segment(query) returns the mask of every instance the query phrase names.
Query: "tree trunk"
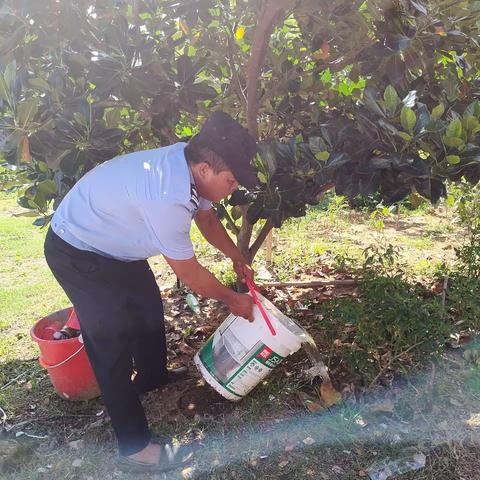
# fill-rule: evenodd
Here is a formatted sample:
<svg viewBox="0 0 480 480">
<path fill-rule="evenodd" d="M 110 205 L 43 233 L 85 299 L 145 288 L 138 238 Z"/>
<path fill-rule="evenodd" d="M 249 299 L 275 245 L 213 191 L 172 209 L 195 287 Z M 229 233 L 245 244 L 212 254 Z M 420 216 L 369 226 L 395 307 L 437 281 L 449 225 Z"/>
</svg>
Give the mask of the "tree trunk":
<svg viewBox="0 0 480 480">
<path fill-rule="evenodd" d="M 246 86 L 247 94 L 247 127 L 252 136 L 258 139 L 258 121 L 259 99 L 260 73 L 265 61 L 269 41 L 275 23 L 278 18 L 280 12 L 290 4 L 293 3 L 292 0 L 264 0 L 259 10 L 258 22 L 255 29 L 250 58 L 246 68 L 246 72 L 247 82 Z"/>
<path fill-rule="evenodd" d="M 266 262 L 267 266 L 270 266 L 272 262 L 272 256 L 273 238 L 273 234 L 272 229 L 268 234 L 268 235 L 265 241 L 266 249 Z"/>
<path fill-rule="evenodd" d="M 250 253 L 250 244 L 251 238 L 253 231 L 253 226 L 248 222 L 246 214 L 248 206 L 242 206 L 242 222 L 239 233 L 237 239 L 237 245 L 240 250 L 246 261 L 250 264 L 253 259 Z"/>
<path fill-rule="evenodd" d="M 251 135 L 257 140 L 259 135 L 258 130 L 259 90 L 261 82 L 260 77 L 261 69 L 264 64 L 270 37 L 272 33 L 274 25 L 278 18 L 280 12 L 290 4 L 293 3 L 292 0 L 264 0 L 260 5 L 257 25 L 255 29 L 250 58 L 246 67 L 246 75 L 247 81 L 246 86 L 246 107 L 247 127 Z M 257 239 L 259 242 L 255 241 L 251 249 L 250 244 L 253 230 L 253 226 L 249 224 L 246 216 L 247 208 L 245 205 L 242 209 L 242 223 L 237 238 L 237 245 L 247 262 L 251 264 L 265 237 Z M 237 281 L 237 289 L 240 291 L 245 291 L 245 285 Z M 270 223 L 266 234 L 272 228 Z M 245 99 L 240 98 L 241 101 Z"/>
</svg>

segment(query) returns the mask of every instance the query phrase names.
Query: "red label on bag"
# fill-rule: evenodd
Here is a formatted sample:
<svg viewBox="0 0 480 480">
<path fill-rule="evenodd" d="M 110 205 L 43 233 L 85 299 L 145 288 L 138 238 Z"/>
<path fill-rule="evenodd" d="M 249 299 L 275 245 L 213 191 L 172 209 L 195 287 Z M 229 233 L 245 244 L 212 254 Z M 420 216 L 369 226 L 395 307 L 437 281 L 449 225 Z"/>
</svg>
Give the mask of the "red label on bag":
<svg viewBox="0 0 480 480">
<path fill-rule="evenodd" d="M 269 348 L 266 345 L 258 355 L 258 357 L 264 359 L 262 360 L 266 360 L 269 358 L 273 351 Z"/>
</svg>

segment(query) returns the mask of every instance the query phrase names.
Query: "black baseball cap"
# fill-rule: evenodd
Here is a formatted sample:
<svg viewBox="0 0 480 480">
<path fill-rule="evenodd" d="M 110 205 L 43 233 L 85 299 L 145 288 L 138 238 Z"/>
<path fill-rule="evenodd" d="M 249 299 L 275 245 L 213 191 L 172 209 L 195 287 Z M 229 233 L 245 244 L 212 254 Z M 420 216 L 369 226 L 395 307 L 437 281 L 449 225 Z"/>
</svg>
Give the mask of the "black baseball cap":
<svg viewBox="0 0 480 480">
<path fill-rule="evenodd" d="M 232 172 L 239 184 L 250 190 L 254 189 L 258 182 L 257 176 L 255 170 L 251 164 L 252 160 L 258 151 L 256 142 L 253 136 L 243 127 L 228 114 L 222 111 L 218 111 L 213 113 L 204 123 L 199 133 L 190 140 L 190 143 L 197 143 L 219 155 Z"/>
</svg>

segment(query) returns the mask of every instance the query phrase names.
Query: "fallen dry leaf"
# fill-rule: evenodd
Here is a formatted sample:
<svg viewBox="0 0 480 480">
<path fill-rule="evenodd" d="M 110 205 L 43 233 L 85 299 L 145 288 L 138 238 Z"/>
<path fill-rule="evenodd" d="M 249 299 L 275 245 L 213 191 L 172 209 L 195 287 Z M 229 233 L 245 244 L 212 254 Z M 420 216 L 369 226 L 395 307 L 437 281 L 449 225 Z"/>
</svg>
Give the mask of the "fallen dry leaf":
<svg viewBox="0 0 480 480">
<path fill-rule="evenodd" d="M 431 287 L 431 291 L 435 294 L 439 294 L 443 292 L 444 288 L 443 281 L 440 281 L 436 283 Z"/>
<path fill-rule="evenodd" d="M 301 391 L 300 390 L 297 394 L 300 400 L 307 410 L 311 413 L 315 413 L 320 411 L 325 410 L 325 407 L 320 399 Z"/>
<path fill-rule="evenodd" d="M 337 404 L 341 403 L 342 399 L 341 393 L 336 390 L 330 382 L 323 381 L 320 387 L 320 395 L 322 400 L 324 404 L 327 408 Z"/>
<path fill-rule="evenodd" d="M 196 350 L 191 347 L 185 343 L 183 342 L 178 344 L 177 349 L 182 353 L 188 355 L 192 355 L 196 353 Z"/>
</svg>

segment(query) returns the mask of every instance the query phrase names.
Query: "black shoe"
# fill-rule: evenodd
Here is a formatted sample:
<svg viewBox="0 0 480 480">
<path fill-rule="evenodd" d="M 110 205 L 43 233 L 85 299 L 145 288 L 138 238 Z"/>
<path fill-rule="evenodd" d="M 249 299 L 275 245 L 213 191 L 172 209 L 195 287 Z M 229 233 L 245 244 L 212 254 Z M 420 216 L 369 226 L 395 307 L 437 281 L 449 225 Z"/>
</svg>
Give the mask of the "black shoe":
<svg viewBox="0 0 480 480">
<path fill-rule="evenodd" d="M 188 463 L 193 458 L 193 448 L 190 446 L 175 446 L 166 444 L 161 446 L 161 453 L 159 463 L 153 464 L 138 461 L 128 457 L 120 456 L 117 461 L 117 466 L 123 471 L 135 473 L 161 473 L 181 467 Z"/>
</svg>

